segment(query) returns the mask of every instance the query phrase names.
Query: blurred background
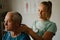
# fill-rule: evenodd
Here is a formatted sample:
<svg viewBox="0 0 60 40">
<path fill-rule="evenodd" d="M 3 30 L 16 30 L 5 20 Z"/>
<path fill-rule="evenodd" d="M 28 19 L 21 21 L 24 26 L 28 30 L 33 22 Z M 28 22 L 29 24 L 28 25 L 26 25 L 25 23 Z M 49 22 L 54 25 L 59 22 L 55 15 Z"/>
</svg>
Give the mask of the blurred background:
<svg viewBox="0 0 60 40">
<path fill-rule="evenodd" d="M 3 32 L 2 32 L 4 29 L 3 22 L 4 24 L 4 18 L 7 12 L 10 11 L 17 11 L 22 14 L 23 18 L 22 24 L 23 23 L 29 26 L 30 28 L 32 24 L 32 23 L 39 18 L 37 11 L 38 11 L 38 4 L 39 6 L 40 2 L 45 1 L 50 1 L 48 0 L 0 0 L 0 36 L 1 34 L 0 39 L 1 39 L 3 35 Z M 56 23 L 57 25 L 57 30 L 56 34 L 53 38 L 53 40 L 59 40 L 60 38 L 60 0 L 49 0 L 52 1 L 52 15 L 50 20 Z"/>
</svg>

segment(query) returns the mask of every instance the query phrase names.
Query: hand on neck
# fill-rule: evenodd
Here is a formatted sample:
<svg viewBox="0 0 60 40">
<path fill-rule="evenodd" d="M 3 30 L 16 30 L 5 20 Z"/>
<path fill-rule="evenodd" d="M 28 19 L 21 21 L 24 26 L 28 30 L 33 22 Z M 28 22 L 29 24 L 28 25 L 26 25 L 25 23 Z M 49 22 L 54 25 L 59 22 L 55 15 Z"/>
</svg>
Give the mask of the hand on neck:
<svg viewBox="0 0 60 40">
<path fill-rule="evenodd" d="M 20 29 L 21 28 L 18 28 L 13 31 L 11 31 L 11 35 L 12 37 L 16 37 L 21 34 Z"/>
</svg>

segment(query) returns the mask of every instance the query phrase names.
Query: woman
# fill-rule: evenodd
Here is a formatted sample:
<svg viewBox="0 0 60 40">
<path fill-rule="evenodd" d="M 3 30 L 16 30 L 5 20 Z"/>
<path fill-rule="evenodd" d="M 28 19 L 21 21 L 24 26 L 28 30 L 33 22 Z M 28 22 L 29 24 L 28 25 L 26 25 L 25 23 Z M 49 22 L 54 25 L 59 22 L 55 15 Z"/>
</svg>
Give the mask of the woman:
<svg viewBox="0 0 60 40">
<path fill-rule="evenodd" d="M 57 28 L 55 23 L 50 21 L 49 19 L 50 19 L 52 12 L 52 5 L 51 1 L 46 2 L 48 1 L 44 1 L 40 3 L 42 4 L 39 5 L 39 10 L 38 10 L 40 18 L 38 19 L 40 20 L 35 21 L 32 27 L 33 29 L 33 30 L 29 28 L 25 25 L 24 24 L 25 28 L 24 27 L 25 31 L 25 32 L 29 34 L 30 36 L 31 34 L 31 37 L 35 40 L 52 40 L 52 39 L 56 32 Z"/>
</svg>

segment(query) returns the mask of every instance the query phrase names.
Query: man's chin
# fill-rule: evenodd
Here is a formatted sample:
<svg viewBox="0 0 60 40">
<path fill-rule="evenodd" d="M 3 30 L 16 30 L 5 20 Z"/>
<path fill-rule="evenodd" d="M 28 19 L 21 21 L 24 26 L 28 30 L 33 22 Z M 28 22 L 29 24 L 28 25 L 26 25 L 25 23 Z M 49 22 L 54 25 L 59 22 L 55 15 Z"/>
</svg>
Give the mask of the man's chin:
<svg viewBox="0 0 60 40">
<path fill-rule="evenodd" d="M 10 31 L 12 30 L 6 29 L 3 31 Z"/>
</svg>

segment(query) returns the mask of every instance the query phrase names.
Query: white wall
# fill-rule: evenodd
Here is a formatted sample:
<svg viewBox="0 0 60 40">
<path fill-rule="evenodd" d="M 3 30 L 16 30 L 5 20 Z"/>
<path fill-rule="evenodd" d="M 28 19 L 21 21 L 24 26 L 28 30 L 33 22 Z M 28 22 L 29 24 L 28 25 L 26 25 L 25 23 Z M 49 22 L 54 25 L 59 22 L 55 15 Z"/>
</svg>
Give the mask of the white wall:
<svg viewBox="0 0 60 40">
<path fill-rule="evenodd" d="M 30 25 L 34 22 L 33 21 L 38 19 L 37 10 L 38 4 L 43 0 L 10 0 L 9 3 L 10 1 L 10 5 L 13 11 L 17 11 L 21 13 L 23 17 L 23 22 L 21 23 L 24 23 L 28 25 L 28 26 L 32 26 Z M 57 24 L 57 32 L 54 38 L 52 39 L 55 40 L 59 40 L 60 38 L 60 34 L 59 36 L 60 32 L 60 17 L 59 19 L 60 13 L 60 7 L 59 3 L 60 5 L 60 0 L 51 0 L 53 4 L 52 13 L 52 15 L 51 20 Z M 26 6 L 25 5 L 27 1 L 29 5 L 28 8 L 29 6 L 28 12 L 26 12 Z M 34 2 L 35 2 L 35 3 L 34 4 Z M 35 6 L 35 7 L 34 8 L 34 6 Z"/>
<path fill-rule="evenodd" d="M 60 40 L 60 16 L 59 18 L 60 14 L 60 0 L 51 0 L 53 3 L 53 8 L 52 12 L 53 10 L 51 20 L 55 22 L 57 25 L 57 32 L 55 38 L 54 36 L 54 40 Z"/>
</svg>

